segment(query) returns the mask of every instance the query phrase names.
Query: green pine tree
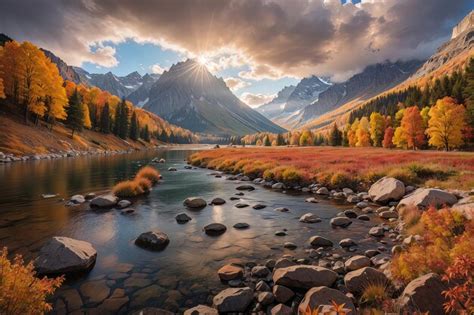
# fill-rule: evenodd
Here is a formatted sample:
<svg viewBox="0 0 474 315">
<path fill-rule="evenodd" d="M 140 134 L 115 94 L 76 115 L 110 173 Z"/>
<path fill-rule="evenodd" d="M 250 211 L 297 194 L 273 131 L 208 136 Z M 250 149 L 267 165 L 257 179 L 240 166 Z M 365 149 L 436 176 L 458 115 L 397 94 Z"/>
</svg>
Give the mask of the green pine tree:
<svg viewBox="0 0 474 315">
<path fill-rule="evenodd" d="M 71 129 L 71 136 L 73 139 L 75 131 L 81 131 L 83 127 L 84 121 L 84 110 L 83 112 L 81 97 L 76 89 L 69 99 L 69 103 L 66 110 L 67 116 L 66 122 L 67 126 Z"/>
<path fill-rule="evenodd" d="M 103 133 L 108 134 L 110 131 L 110 123 L 111 125 L 110 118 L 110 111 L 109 104 L 107 103 L 105 103 L 100 116 L 100 131 Z"/>
<path fill-rule="evenodd" d="M 342 133 L 338 128 L 336 123 L 334 123 L 330 133 L 329 136 L 329 144 L 333 146 L 340 146 L 342 143 Z"/>
<path fill-rule="evenodd" d="M 138 119 L 136 115 L 136 112 L 134 111 L 131 118 L 130 129 L 130 138 L 135 141 L 138 140 L 139 136 L 139 124 Z"/>
</svg>

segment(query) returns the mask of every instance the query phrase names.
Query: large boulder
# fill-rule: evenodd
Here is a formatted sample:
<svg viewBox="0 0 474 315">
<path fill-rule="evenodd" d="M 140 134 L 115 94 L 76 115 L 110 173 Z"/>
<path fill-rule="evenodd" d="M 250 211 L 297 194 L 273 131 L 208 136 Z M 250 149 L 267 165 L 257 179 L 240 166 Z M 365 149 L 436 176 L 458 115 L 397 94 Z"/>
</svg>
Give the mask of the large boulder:
<svg viewBox="0 0 474 315">
<path fill-rule="evenodd" d="M 452 208 L 452 210 L 457 212 L 464 216 L 466 219 L 471 220 L 474 218 L 474 196 L 468 196 L 458 201 Z"/>
<path fill-rule="evenodd" d="M 421 209 L 425 209 L 431 206 L 440 207 L 438 206 L 447 205 L 451 206 L 457 202 L 456 196 L 448 192 L 439 189 L 427 188 L 418 188 L 412 193 L 408 195 L 399 202 L 398 207 L 409 206 L 416 206 Z"/>
<path fill-rule="evenodd" d="M 205 305 L 199 305 L 184 311 L 184 315 L 218 315 L 218 311 L 215 309 Z"/>
<path fill-rule="evenodd" d="M 183 203 L 186 207 L 194 209 L 197 209 L 206 207 L 207 204 L 205 200 L 201 198 L 197 197 L 188 197 L 190 198 L 186 198 Z"/>
<path fill-rule="evenodd" d="M 103 194 L 105 195 L 101 195 L 94 198 L 90 201 L 90 205 L 91 207 L 104 208 L 109 208 L 113 207 L 117 205 L 118 199 L 117 197 L 111 194 Z"/>
<path fill-rule="evenodd" d="M 227 264 L 222 267 L 218 270 L 218 275 L 220 279 L 224 281 L 228 281 L 241 278 L 243 275 L 243 269 L 240 267 L 231 264 Z"/>
<path fill-rule="evenodd" d="M 39 254 L 34 263 L 36 271 L 40 274 L 59 274 L 86 271 L 92 268 L 96 260 L 97 252 L 90 243 L 66 237 L 60 237 L 56 236 L 49 240 L 41 249 Z"/>
<path fill-rule="evenodd" d="M 385 203 L 394 200 L 398 201 L 404 196 L 405 192 L 405 186 L 403 182 L 392 177 L 383 177 L 373 184 L 370 188 L 368 192 L 369 196 L 374 202 Z"/>
<path fill-rule="evenodd" d="M 280 285 L 274 285 L 272 291 L 276 301 L 282 303 L 286 303 L 292 299 L 294 297 L 295 293 L 290 289 L 284 286 Z"/>
<path fill-rule="evenodd" d="M 369 258 L 365 256 L 359 255 L 357 255 L 350 258 L 344 263 L 345 269 L 348 272 L 360 269 L 365 267 L 369 267 L 371 262 Z"/>
<path fill-rule="evenodd" d="M 299 314 L 304 314 L 308 308 L 313 310 L 322 305 L 330 305 L 334 302 L 339 305 L 344 304 L 344 307 L 350 309 L 352 314 L 356 314 L 356 309 L 351 299 L 341 292 L 341 291 L 323 286 L 315 287 L 306 292 L 304 298 L 299 305 L 298 310 Z"/>
<path fill-rule="evenodd" d="M 344 281 L 345 285 L 350 292 L 357 295 L 361 294 L 364 289 L 368 285 L 372 283 L 380 284 L 384 284 L 388 283 L 388 279 L 384 273 L 375 269 L 371 267 L 366 267 L 347 273 L 344 277 Z"/>
<path fill-rule="evenodd" d="M 445 314 L 443 308 L 443 304 L 445 301 L 442 291 L 448 289 L 442 281 L 439 275 L 432 273 L 430 273 L 413 280 L 407 285 L 399 299 L 399 303 L 402 313 L 406 312 L 408 313 L 417 312 L 433 314 Z"/>
<path fill-rule="evenodd" d="M 139 235 L 139 237 L 135 240 L 135 244 L 140 247 L 151 250 L 159 251 L 166 248 L 170 241 L 168 235 L 158 230 L 154 230 L 152 231 L 146 232 Z"/>
<path fill-rule="evenodd" d="M 233 312 L 244 312 L 247 308 L 251 302 L 253 297 L 253 291 L 248 287 L 244 287 L 240 288 L 230 288 L 223 290 L 216 295 L 213 299 L 213 305 L 220 313 Z"/>
<path fill-rule="evenodd" d="M 331 286 L 337 278 L 337 273 L 329 269 L 323 267 L 308 265 L 296 265 L 284 268 L 279 268 L 274 271 L 273 278 L 274 283 L 292 288 L 303 289 L 308 289 L 317 286 Z"/>
</svg>

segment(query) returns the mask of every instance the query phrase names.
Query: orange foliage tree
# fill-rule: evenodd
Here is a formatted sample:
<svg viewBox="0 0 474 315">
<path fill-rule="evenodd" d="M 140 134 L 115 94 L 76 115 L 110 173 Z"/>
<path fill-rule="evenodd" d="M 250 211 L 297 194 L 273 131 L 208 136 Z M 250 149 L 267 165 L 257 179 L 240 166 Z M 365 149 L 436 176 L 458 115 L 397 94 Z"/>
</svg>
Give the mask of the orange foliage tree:
<svg viewBox="0 0 474 315">
<path fill-rule="evenodd" d="M 405 145 L 409 148 L 414 150 L 421 147 L 425 140 L 424 135 L 423 120 L 421 116 L 420 112 L 417 106 L 413 106 L 405 109 L 403 113 L 403 117 L 401 120 L 400 127 L 396 128 L 393 142 L 399 147 L 404 147 Z"/>
<path fill-rule="evenodd" d="M 61 285 L 64 279 L 63 277 L 49 279 L 45 277 L 41 279 L 37 278 L 32 263 L 25 265 L 20 255 L 16 255 L 12 262 L 7 257 L 8 253 L 5 247 L 0 253 L 0 313 L 11 315 L 36 314 L 43 314 L 53 309 L 50 304 L 46 302 L 46 299 L 53 294 L 56 289 Z"/>
</svg>

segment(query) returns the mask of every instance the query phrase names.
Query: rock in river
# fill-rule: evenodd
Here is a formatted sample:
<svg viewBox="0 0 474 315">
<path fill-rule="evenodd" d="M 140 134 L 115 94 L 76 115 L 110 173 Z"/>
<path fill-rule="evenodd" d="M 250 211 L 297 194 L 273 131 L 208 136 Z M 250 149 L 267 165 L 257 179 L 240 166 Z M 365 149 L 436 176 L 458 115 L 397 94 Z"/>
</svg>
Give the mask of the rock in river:
<svg viewBox="0 0 474 315">
<path fill-rule="evenodd" d="M 339 305 L 344 304 L 345 308 L 349 308 L 351 310 L 350 314 L 356 314 L 356 310 L 352 300 L 343 293 L 341 291 L 326 287 L 327 286 L 321 286 L 319 287 L 315 287 L 309 290 L 305 295 L 298 308 L 300 314 L 304 314 L 308 307 L 313 310 L 322 305 L 330 305 L 334 302 Z"/>
<path fill-rule="evenodd" d="M 113 207 L 117 204 L 118 200 L 119 199 L 115 196 L 111 194 L 103 194 L 105 195 L 101 195 L 94 198 L 90 201 L 90 206 L 92 207 L 105 208 L 109 208 Z"/>
<path fill-rule="evenodd" d="M 81 204 L 85 202 L 86 200 L 84 196 L 82 195 L 75 195 L 70 198 L 70 203 L 75 204 Z M 48 195 L 47 194 L 48 198 L 52 198 L 58 196 L 54 194 L 55 195 Z M 43 195 L 43 198 L 45 198 L 45 195 Z M 48 197 L 51 196 L 53 197 Z"/>
<path fill-rule="evenodd" d="M 347 227 L 352 224 L 352 222 L 349 218 L 345 217 L 335 217 L 330 220 L 330 224 L 333 226 L 338 227 L 343 227 L 343 228 Z"/>
<path fill-rule="evenodd" d="M 243 222 L 239 223 L 234 224 L 234 226 L 233 227 L 237 229 L 246 229 L 250 227 L 251 226 L 247 223 Z"/>
<path fill-rule="evenodd" d="M 226 201 L 224 199 L 220 198 L 214 198 L 211 202 L 212 205 L 221 205 L 226 203 Z"/>
<path fill-rule="evenodd" d="M 321 222 L 321 220 L 317 215 L 310 213 L 306 213 L 300 217 L 299 221 L 305 223 L 314 223 Z"/>
<path fill-rule="evenodd" d="M 186 207 L 194 209 L 197 209 L 206 207 L 207 204 L 205 200 L 201 198 L 197 197 L 188 197 L 190 198 L 186 198 L 183 203 Z"/>
<path fill-rule="evenodd" d="M 225 225 L 218 223 L 212 223 L 208 225 L 207 225 L 203 228 L 206 234 L 211 236 L 215 236 L 223 234 L 226 230 L 227 229 Z"/>
<path fill-rule="evenodd" d="M 181 224 L 184 223 L 185 223 L 189 221 L 193 219 L 190 217 L 185 213 L 180 213 L 175 216 L 176 221 Z"/>
<path fill-rule="evenodd" d="M 231 288 L 223 290 L 216 295 L 213 299 L 213 304 L 216 309 L 221 313 L 234 312 L 244 312 L 247 308 L 251 302 L 253 297 L 253 290 L 248 287 L 244 287 L 242 288 Z"/>
<path fill-rule="evenodd" d="M 329 247 L 333 246 L 333 242 L 330 240 L 321 236 L 314 236 L 309 239 L 309 243 L 312 244 L 310 245 L 316 248 L 321 247 Z"/>
<path fill-rule="evenodd" d="M 355 241 L 350 238 L 344 238 L 346 239 L 342 239 L 339 243 L 340 246 L 344 248 L 353 247 L 351 246 L 356 246 L 356 245 Z"/>
<path fill-rule="evenodd" d="M 375 226 L 377 227 L 372 227 L 369 231 L 369 235 L 377 237 L 380 237 L 384 236 L 384 229 L 383 227 Z"/>
<path fill-rule="evenodd" d="M 258 210 L 260 210 L 266 208 L 266 205 L 262 204 L 257 204 L 253 206 L 253 209 Z"/>
<path fill-rule="evenodd" d="M 276 269 L 273 274 L 273 280 L 275 284 L 282 285 L 292 288 L 303 289 L 308 289 L 317 286 L 331 286 L 337 278 L 337 274 L 333 271 L 323 267 L 308 265 L 297 265 L 288 267 Z"/>
<path fill-rule="evenodd" d="M 154 230 L 152 231 L 146 232 L 139 235 L 139 237 L 135 240 L 135 244 L 140 247 L 151 250 L 160 251 L 158 250 L 163 250 L 168 245 L 170 241 L 167 235 L 164 233 L 158 230 Z"/>
<path fill-rule="evenodd" d="M 54 237 L 41 248 L 39 255 L 34 262 L 36 271 L 40 274 L 50 274 L 69 273 L 90 270 L 96 261 L 97 253 L 91 244 L 87 242 L 65 237 Z"/>
<path fill-rule="evenodd" d="M 249 206 L 250 205 L 242 202 L 239 203 L 235 204 L 234 206 L 237 208 L 244 208 Z"/>
<path fill-rule="evenodd" d="M 368 192 L 370 197 L 374 202 L 385 203 L 393 200 L 398 201 L 404 196 L 405 192 L 405 186 L 403 182 L 392 177 L 383 177 L 373 184 L 370 188 Z"/>
<path fill-rule="evenodd" d="M 126 208 L 130 206 L 131 204 L 132 203 L 128 200 L 120 200 L 117 205 L 120 209 Z"/>
<path fill-rule="evenodd" d="M 241 186 L 237 186 L 236 189 L 240 191 L 251 191 L 255 190 L 255 187 L 251 185 L 239 185 Z"/>
<path fill-rule="evenodd" d="M 218 275 L 220 279 L 224 281 L 228 281 L 242 278 L 243 274 L 243 270 L 241 267 L 230 264 L 228 264 L 221 267 L 218 271 Z"/>
</svg>

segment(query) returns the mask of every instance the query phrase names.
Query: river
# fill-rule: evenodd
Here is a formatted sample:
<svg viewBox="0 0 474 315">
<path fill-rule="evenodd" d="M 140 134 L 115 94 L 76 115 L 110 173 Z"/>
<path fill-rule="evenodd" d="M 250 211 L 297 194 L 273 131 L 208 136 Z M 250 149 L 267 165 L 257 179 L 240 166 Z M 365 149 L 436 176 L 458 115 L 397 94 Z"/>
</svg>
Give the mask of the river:
<svg viewBox="0 0 474 315">
<path fill-rule="evenodd" d="M 245 192 L 240 201 L 248 203 L 250 207 L 238 209 L 233 206 L 236 202 L 228 199 L 236 193 L 235 187 L 241 183 L 211 176 L 211 171 L 203 169 L 184 169 L 186 157 L 196 151 L 185 148 L 106 156 L 95 156 L 23 162 L 0 166 L 0 243 L 14 253 L 22 254 L 26 261 L 33 259 L 42 245 L 52 236 L 66 236 L 90 242 L 98 252 L 97 262 L 91 272 L 79 278 L 67 280 L 52 299 L 55 314 L 87 312 L 91 314 L 126 313 L 147 306 L 155 306 L 177 312 L 198 304 L 209 304 L 211 296 L 227 286 L 219 281 L 217 270 L 226 263 L 264 263 L 268 259 L 277 259 L 287 253 L 296 258 L 306 258 L 307 240 L 314 235 L 321 235 L 336 242 L 348 236 L 359 242 L 358 252 L 375 246 L 367 238 L 367 230 L 379 222 L 375 220 L 368 222 L 357 220 L 347 229 L 332 229 L 328 221 L 347 206 L 326 199 L 316 204 L 305 203 L 306 194 L 276 192 L 259 186 L 253 192 Z M 136 201 L 132 206 L 137 212 L 133 216 L 121 215 L 119 210 L 101 211 L 90 210 L 87 206 L 67 207 L 65 201 L 73 195 L 109 190 L 117 181 L 131 178 L 141 166 L 146 165 L 155 157 L 167 159 L 165 164 L 154 164 L 163 175 L 163 180 L 150 194 Z M 133 242 L 140 233 L 158 228 L 170 237 L 170 244 L 163 252 L 151 252 L 137 247 Z M 221 206 L 208 206 L 198 211 L 187 211 L 182 204 L 184 199 L 190 196 L 199 196 L 209 201 L 215 197 L 222 197 L 228 202 Z M 207 236 L 201 229 L 212 221 L 227 225 L 227 231 L 219 237 Z M 306 212 L 316 213 L 323 221 L 315 224 L 299 223 L 298 218 Z M 175 214 L 185 212 L 193 219 L 185 224 L 177 224 Z M 239 222 L 249 223 L 251 228 L 244 230 L 233 229 L 233 225 Z M 283 242 L 293 242 L 299 247 L 294 250 L 283 248 Z M 255 211 L 251 206 L 257 203 L 267 204 L 267 208 Z M 275 231 L 287 229 L 287 237 L 275 236 Z M 286 207 L 291 210 L 285 213 L 274 211 L 275 207 Z M 56 198 L 44 199 L 42 194 L 59 194 Z M 176 172 L 166 171 L 171 166 L 178 168 Z"/>
</svg>

